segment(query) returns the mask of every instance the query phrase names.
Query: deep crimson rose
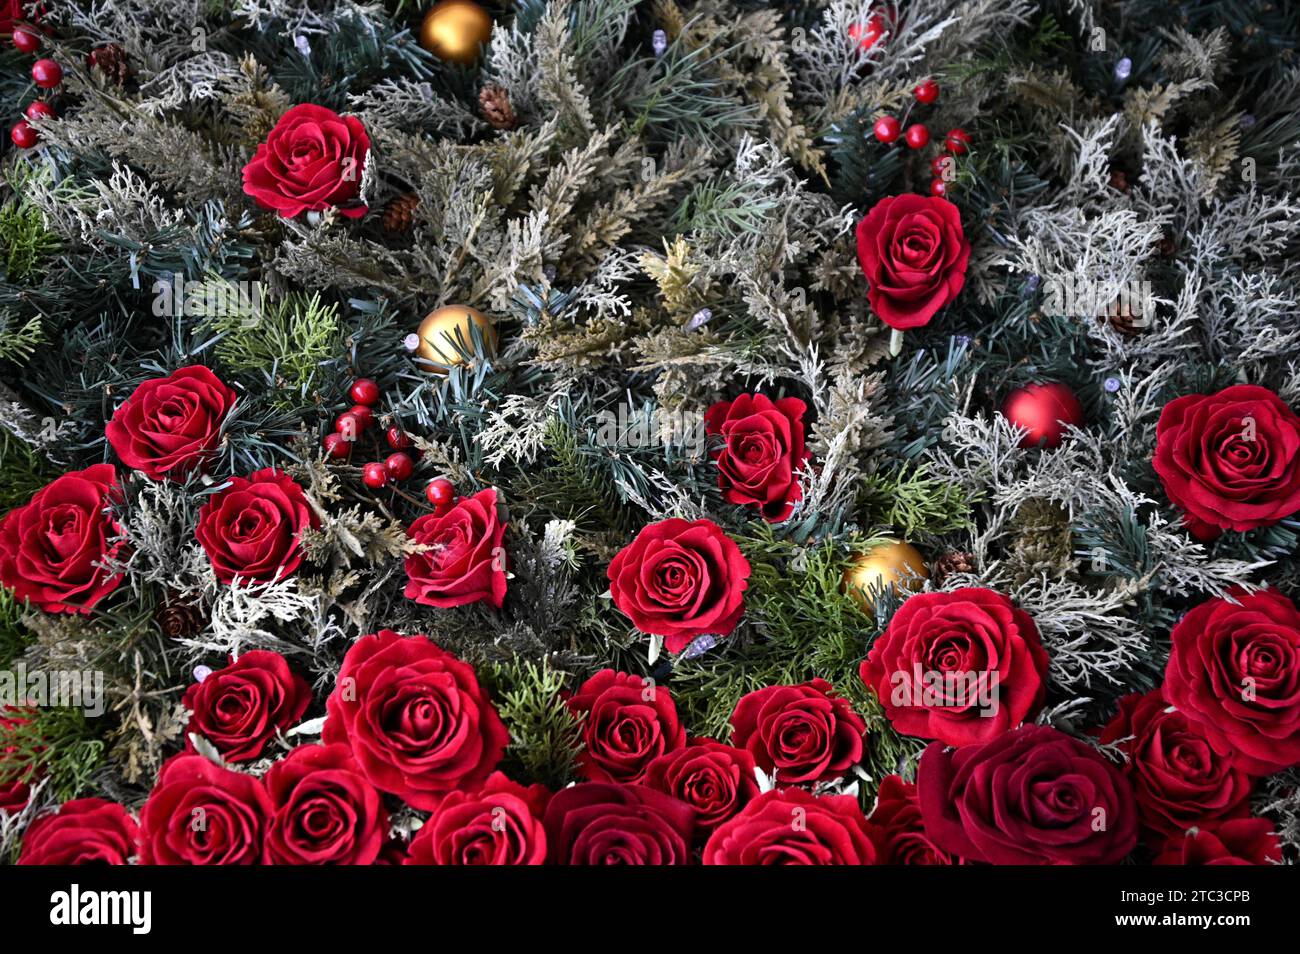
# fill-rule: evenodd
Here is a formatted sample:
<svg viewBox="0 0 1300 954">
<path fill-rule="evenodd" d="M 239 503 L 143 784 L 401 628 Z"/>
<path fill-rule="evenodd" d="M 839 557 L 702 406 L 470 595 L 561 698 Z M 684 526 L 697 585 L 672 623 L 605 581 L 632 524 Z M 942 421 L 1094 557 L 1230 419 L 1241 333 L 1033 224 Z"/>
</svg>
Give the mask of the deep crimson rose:
<svg viewBox="0 0 1300 954">
<path fill-rule="evenodd" d="M 1200 865 L 1229 866 L 1280 864 L 1282 860 L 1281 844 L 1271 821 L 1261 818 L 1244 818 L 1220 821 L 1208 826 L 1190 830 L 1183 835 L 1170 838 L 1154 861 L 1155 865 L 1196 866 Z"/>
<path fill-rule="evenodd" d="M 751 567 L 736 544 L 712 521 L 705 519 L 690 522 L 677 517 L 644 526 L 631 543 L 616 554 L 607 571 L 611 596 L 618 609 L 642 632 L 662 636 L 669 653 L 679 653 L 697 636 L 705 634 L 730 635 L 744 611 L 744 596 Z"/>
<path fill-rule="evenodd" d="M 367 781 L 346 745 L 309 745 L 298 746 L 267 772 L 264 781 L 273 809 L 268 822 L 263 853 L 264 863 L 286 865 L 368 865 L 376 862 L 385 843 L 388 829 L 388 816 L 378 791 Z"/>
<path fill-rule="evenodd" d="M 694 838 L 695 812 L 689 805 L 659 791 L 643 786 L 589 782 L 564 788 L 551 798 L 544 817 L 550 863 L 565 865 L 682 865 L 690 863 L 690 847 Z"/>
<path fill-rule="evenodd" d="M 1136 845 L 1137 811 L 1131 787 L 1120 771 L 1095 749 L 1048 726 L 1024 725 L 986 742 L 948 749 L 940 742 L 931 743 L 919 762 L 917 788 L 926 834 L 940 850 L 967 860 L 995 864 L 1116 864 Z"/>
<path fill-rule="evenodd" d="M 309 502 L 301 486 L 285 473 L 274 467 L 253 472 L 248 478 L 232 477 L 228 488 L 210 497 L 200 510 L 196 533 L 220 582 L 267 582 L 291 575 L 300 565 L 302 558 L 300 536 L 303 529 L 320 527 L 320 518 Z"/>
<path fill-rule="evenodd" d="M 1254 385 L 1234 385 L 1211 395 L 1190 395 L 1176 398 L 1164 407 L 1159 418 L 1153 466 L 1171 502 L 1184 512 L 1184 522 L 1199 540 L 1212 540 L 1223 530 L 1244 531 L 1273 524 L 1300 511 L 1300 419 L 1273 391 Z"/>
<path fill-rule="evenodd" d="M 1035 716 L 1045 702 L 1048 659 L 1033 619 L 1000 593 L 985 588 L 964 588 L 948 592 L 921 593 L 906 600 L 894 615 L 884 633 L 874 643 L 859 672 L 863 682 L 875 692 L 895 730 L 904 735 L 937 740 L 953 746 L 986 741 Z"/>
<path fill-rule="evenodd" d="M 22 23 L 36 23 L 40 18 L 41 7 L 37 6 L 34 13 L 29 13 L 30 0 L 0 0 L 0 36 L 11 37 L 15 24 Z"/>
<path fill-rule="evenodd" d="M 44 816 L 33 822 L 24 834 L 18 865 L 126 865 L 136 853 L 140 834 L 138 825 L 125 808 L 116 803 L 97 798 L 84 798 L 66 802 L 53 814 Z"/>
<path fill-rule="evenodd" d="M 472 667 L 421 635 L 407 637 L 385 629 L 357 640 L 344 656 L 336 688 L 328 700 L 323 742 L 348 744 L 366 777 L 380 790 L 394 794 L 417 809 L 435 810 L 448 791 L 480 787 L 502 758 L 509 736 L 486 691 L 480 686 Z"/>
<path fill-rule="evenodd" d="M 1120 700 L 1119 711 L 1098 739 L 1102 744 L 1114 744 L 1126 759 L 1121 768 L 1133 786 L 1141 825 L 1161 835 L 1172 836 L 1219 819 L 1247 816 L 1252 779 L 1239 767 L 1231 751 L 1216 751 L 1200 729 L 1183 714 L 1169 706 L 1158 689 L 1144 695 L 1135 693 Z"/>
<path fill-rule="evenodd" d="M 279 653 L 263 650 L 252 650 L 231 661 L 226 668 L 213 672 L 187 689 L 182 703 L 192 714 L 185 732 L 199 734 L 211 742 L 228 763 L 256 759 L 277 733 L 291 727 L 300 719 L 312 699 L 310 688 L 305 679 L 292 671 Z M 191 742 L 188 751 L 195 751 Z"/>
<path fill-rule="evenodd" d="M 578 758 L 583 776 L 594 781 L 639 782 L 644 778 L 649 764 L 656 757 L 685 746 L 686 736 L 678 718 L 675 705 L 667 689 L 641 677 L 606 668 L 591 676 L 569 700 L 570 709 L 582 720 L 584 747 Z"/>
<path fill-rule="evenodd" d="M 172 758 L 162 766 L 156 783 L 141 811 L 140 823 L 142 834 L 140 862 L 147 865 L 251 865 L 259 863 L 265 833 L 274 808 L 261 780 L 216 765 L 202 756 L 183 754 Z"/>
<path fill-rule="evenodd" d="M 902 330 L 925 326 L 936 312 L 954 300 L 963 287 L 971 249 L 965 237 L 957 207 L 944 198 L 907 194 L 881 199 L 856 226 L 858 260 L 869 285 L 868 300 L 874 313 L 891 328 Z"/>
<path fill-rule="evenodd" d="M 864 751 L 865 721 L 855 713 L 847 699 L 834 695 L 832 685 L 819 677 L 804 684 L 767 687 L 748 693 L 739 700 L 731 717 L 733 744 L 750 752 L 759 768 L 773 777 L 778 787 L 837 779 L 861 760 Z"/>
<path fill-rule="evenodd" d="M 503 542 L 507 525 L 498 512 L 498 498 L 495 489 L 489 488 L 469 497 L 463 497 L 445 513 L 424 515 L 414 521 L 408 531 L 409 539 L 430 549 L 406 556 L 405 567 L 408 579 L 404 595 L 420 604 L 446 608 L 482 601 L 498 608 L 502 605 L 507 589 L 505 557 Z"/>
<path fill-rule="evenodd" d="M 31 795 L 30 783 L 40 771 L 34 771 L 27 759 L 19 759 L 14 754 L 20 749 L 12 743 L 12 736 L 17 729 L 30 724 L 32 710 L 10 705 L 0 706 L 0 813 L 19 814 L 27 805 Z"/>
<path fill-rule="evenodd" d="M 855 798 L 847 795 L 814 796 L 800 789 L 779 789 L 766 792 L 749 802 L 740 813 L 720 826 L 708 839 L 703 854 L 704 865 L 872 865 L 881 863 L 883 848 L 880 831 L 865 818 Z"/>
<path fill-rule="evenodd" d="M 1251 594 L 1238 590 L 1230 594 L 1233 601 L 1216 597 L 1191 609 L 1171 631 L 1172 649 L 1163 684 L 1164 697 L 1197 725 L 1217 751 L 1233 753 L 1241 770 L 1264 776 L 1300 763 L 1300 613 L 1292 602 L 1276 590 L 1267 589 Z"/>
<path fill-rule="evenodd" d="M 712 739 L 691 739 L 687 746 L 657 757 L 648 765 L 643 784 L 684 801 L 695 809 L 700 834 L 705 837 L 720 824 L 732 817 L 746 804 L 760 794 L 753 757 L 745 750 L 722 744 Z"/>
<path fill-rule="evenodd" d="M 12 589 L 16 601 L 27 601 L 46 612 L 73 612 L 87 614 L 102 599 L 119 586 L 123 578 L 102 568 L 105 561 L 117 554 L 121 543 L 109 543 L 119 527 L 108 511 L 109 504 L 119 498 L 120 491 L 113 466 L 100 464 L 59 477 L 35 493 L 27 505 L 11 510 L 0 523 L 0 583 Z"/>
<path fill-rule="evenodd" d="M 877 794 L 877 802 L 869 819 L 881 833 L 881 841 L 885 849 L 883 859 L 885 863 L 901 865 L 936 866 L 963 864 L 963 861 L 936 847 L 932 840 L 926 835 L 915 784 L 903 781 L 898 775 L 890 775 L 883 778 Z"/>
<path fill-rule="evenodd" d="M 723 445 L 711 452 L 719 471 L 718 483 L 727 502 L 757 508 L 766 521 L 778 522 L 786 519 L 802 495 L 797 472 L 811 456 L 805 447 L 803 418 L 807 408 L 803 401 L 793 397 L 781 398 L 774 402 L 763 394 L 742 394 L 733 401 L 714 404 L 705 414 L 706 434 L 721 436 Z"/>
<path fill-rule="evenodd" d="M 343 217 L 358 218 L 367 213 L 367 207 L 358 201 L 363 173 L 370 147 L 370 140 L 360 120 L 351 116 L 341 116 L 326 107 L 301 103 L 287 110 L 243 170 L 244 192 L 262 207 L 276 211 L 284 218 L 292 218 L 306 211 L 320 211 L 334 206 Z"/>
<path fill-rule="evenodd" d="M 124 465 L 153 479 L 180 479 L 193 470 L 203 466 L 218 445 L 223 421 L 235 404 L 237 395 L 204 366 L 195 365 L 182 368 L 167 376 L 144 381 L 117 410 L 105 430 L 106 436 Z"/>
<path fill-rule="evenodd" d="M 525 788 L 498 772 L 491 775 L 482 788 L 472 792 L 458 791 L 449 794 L 412 840 L 405 865 L 521 866 L 545 864 L 547 854 L 546 832 L 542 822 L 550 794 L 544 786 L 534 785 Z"/>
</svg>

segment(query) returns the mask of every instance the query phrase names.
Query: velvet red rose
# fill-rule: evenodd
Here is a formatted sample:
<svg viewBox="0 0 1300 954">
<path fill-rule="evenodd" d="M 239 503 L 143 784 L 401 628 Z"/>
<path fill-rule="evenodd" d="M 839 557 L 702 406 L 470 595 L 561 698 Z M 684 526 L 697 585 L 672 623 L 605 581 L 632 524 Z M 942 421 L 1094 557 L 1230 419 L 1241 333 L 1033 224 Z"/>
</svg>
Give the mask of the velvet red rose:
<svg viewBox="0 0 1300 954">
<path fill-rule="evenodd" d="M 749 802 L 740 813 L 720 826 L 708 839 L 703 854 L 704 865 L 872 865 L 880 863 L 883 852 L 880 832 L 864 817 L 855 797 L 845 795 L 814 796 L 800 789 L 779 789 L 766 792 Z"/>
<path fill-rule="evenodd" d="M 1216 750 L 1198 727 L 1182 712 L 1172 709 L 1158 689 L 1143 695 L 1134 693 L 1120 700 L 1119 712 L 1105 728 L 1098 741 L 1115 745 L 1126 759 L 1121 768 L 1134 787 L 1141 825 L 1162 836 L 1174 836 L 1219 819 L 1247 816 L 1252 783 L 1231 752 Z"/>
<path fill-rule="evenodd" d="M 672 796 L 692 806 L 696 810 L 700 836 L 706 836 L 760 794 L 753 757 L 745 750 L 722 744 L 710 738 L 692 739 L 689 745 L 655 758 L 647 768 L 643 784 Z"/>
<path fill-rule="evenodd" d="M 1219 821 L 1209 826 L 1190 830 L 1184 835 L 1170 838 L 1154 861 L 1154 865 L 1207 866 L 1236 866 L 1280 864 L 1282 859 L 1281 843 L 1271 822 L 1261 817 Z"/>
<path fill-rule="evenodd" d="M 473 668 L 421 635 L 408 637 L 386 630 L 361 638 L 346 652 L 335 689 L 328 700 L 323 742 L 348 744 L 367 779 L 382 791 L 392 793 L 418 809 L 433 810 L 452 789 L 471 789 L 484 783 L 502 757 L 510 737 L 486 692 L 479 684 Z"/>
<path fill-rule="evenodd" d="M 937 866 L 963 864 L 963 861 L 938 848 L 926 834 L 915 784 L 903 781 L 898 775 L 889 775 L 882 780 L 877 795 L 877 802 L 869 820 L 880 831 L 882 843 L 885 849 L 883 859 L 885 863 L 900 865 Z"/>
<path fill-rule="evenodd" d="M 705 634 L 729 635 L 744 612 L 744 596 L 751 567 L 737 546 L 714 522 L 704 519 L 691 522 L 677 517 L 644 526 L 632 542 L 617 554 L 607 570 L 611 596 L 618 609 L 642 632 L 663 636 L 669 653 L 679 653 L 697 636 Z"/>
<path fill-rule="evenodd" d="M 904 330 L 926 325 L 939 310 L 954 300 L 963 287 L 971 249 L 964 235 L 958 208 L 944 198 L 908 194 L 881 199 L 858 224 L 856 231 L 858 259 L 869 286 L 867 299 L 876 315 L 893 329 Z"/>
<path fill-rule="evenodd" d="M 24 833 L 18 865 L 126 865 L 136 853 L 140 834 L 138 825 L 125 808 L 118 804 L 98 798 L 85 798 L 65 802 L 56 813 L 37 819 Z"/>
<path fill-rule="evenodd" d="M 12 589 L 16 600 L 26 600 L 44 611 L 86 613 L 121 584 L 123 578 L 104 569 L 102 564 L 120 549 L 120 543 L 109 544 L 119 529 L 106 508 L 121 495 L 114 468 L 106 463 L 62 475 L 36 493 L 26 505 L 13 509 L 0 523 L 0 583 Z"/>
<path fill-rule="evenodd" d="M 405 865 L 522 866 L 545 864 L 547 855 L 546 833 L 542 821 L 551 795 L 544 786 L 534 785 L 524 788 L 497 771 L 479 790 L 451 792 L 420 829 L 411 843 Z"/>
<path fill-rule="evenodd" d="M 1211 540 L 1224 530 L 1244 531 L 1277 523 L 1300 510 L 1300 418 L 1272 391 L 1255 385 L 1234 385 L 1211 395 L 1192 395 L 1176 398 L 1164 407 L 1159 418 L 1153 466 L 1171 502 L 1183 511 L 1185 524 L 1198 539 Z"/>
<path fill-rule="evenodd" d="M 237 395 L 204 366 L 195 365 L 182 368 L 167 376 L 144 381 L 117 410 L 105 428 L 106 437 L 124 464 L 152 479 L 179 479 L 205 463 L 218 445 L 223 421 L 235 404 Z"/>
<path fill-rule="evenodd" d="M 597 782 L 589 782 L 564 788 L 551 798 L 544 817 L 550 863 L 564 865 L 682 865 L 690 863 L 690 847 L 694 838 L 695 812 L 690 806 L 668 795 L 647 787 Z"/>
<path fill-rule="evenodd" d="M 994 864 L 1116 864 L 1136 846 L 1137 812 L 1131 786 L 1118 769 L 1093 748 L 1048 726 L 1025 725 L 986 742 L 949 749 L 937 741 L 926 748 L 918 766 L 917 791 L 927 836 L 941 851 L 972 861 Z"/>
<path fill-rule="evenodd" d="M 360 120 L 351 116 L 341 116 L 327 108 L 310 104 L 300 104 L 287 110 L 243 170 L 244 191 L 262 207 L 276 211 L 284 218 L 292 218 L 305 211 L 319 211 L 335 206 L 341 215 L 351 218 L 363 217 L 368 207 L 356 201 L 359 195 L 364 168 L 370 148 L 370 140 Z"/>
<path fill-rule="evenodd" d="M 290 575 L 300 566 L 302 558 L 300 536 L 303 529 L 320 527 L 320 519 L 299 484 L 280 470 L 269 468 L 252 473 L 248 478 L 232 477 L 228 488 L 210 497 L 200 510 L 196 535 L 208 556 L 218 582 L 267 582 Z"/>
<path fill-rule="evenodd" d="M 388 830 L 388 816 L 378 791 L 366 780 L 346 745 L 300 745 L 268 770 L 264 782 L 273 809 L 267 825 L 263 855 L 264 863 L 283 865 L 368 865 L 375 862 L 384 846 Z"/>
<path fill-rule="evenodd" d="M 405 557 L 405 568 L 408 578 L 404 595 L 420 604 L 446 608 L 482 601 L 499 608 L 503 602 L 507 587 L 503 542 L 507 524 L 499 517 L 497 492 L 490 487 L 470 497 L 463 497 L 445 513 L 424 515 L 414 521 L 408 531 L 409 539 L 430 548 Z"/>
<path fill-rule="evenodd" d="M 733 401 L 714 404 L 705 414 L 706 434 L 722 437 L 722 446 L 710 452 L 718 468 L 718 483 L 727 501 L 757 509 L 766 521 L 777 522 L 786 519 L 802 495 L 797 472 L 811 456 L 805 447 L 803 417 L 806 411 L 805 402 L 788 396 L 774 402 L 763 394 L 742 394 Z"/>
<path fill-rule="evenodd" d="M 585 777 L 596 781 L 637 782 L 643 779 L 650 761 L 662 754 L 683 747 L 686 737 L 668 690 L 640 677 L 606 668 L 590 677 L 569 700 L 570 709 L 582 719 L 584 748 L 579 757 L 579 765 Z"/>
<path fill-rule="evenodd" d="M 906 599 L 859 668 L 861 679 L 877 694 L 894 729 L 904 735 L 937 740 L 953 746 L 986 741 L 1035 716 L 1045 702 L 1048 659 L 1033 619 L 1000 593 L 985 588 L 964 588 L 948 592 L 922 593 Z"/>
<path fill-rule="evenodd" d="M 1198 727 L 1220 752 L 1232 752 L 1240 769 L 1255 775 L 1267 775 L 1300 763 L 1300 613 L 1293 602 L 1277 591 L 1269 589 L 1250 594 L 1236 590 L 1231 599 L 1212 599 L 1191 609 L 1171 631 L 1172 648 L 1162 689 L 1165 698 Z"/>
<path fill-rule="evenodd" d="M 767 687 L 748 693 L 739 700 L 731 716 L 732 744 L 749 752 L 760 769 L 772 776 L 779 787 L 837 779 L 862 759 L 866 724 L 845 698 L 834 695 L 831 683 L 818 678 L 804 684 Z"/>
<path fill-rule="evenodd" d="M 226 668 L 210 673 L 203 681 L 192 684 L 185 693 L 183 704 L 192 714 L 186 732 L 201 735 L 213 744 L 228 763 L 256 759 L 276 734 L 294 726 L 311 702 L 310 687 L 305 679 L 293 672 L 281 654 L 264 650 L 252 650 L 231 661 Z M 191 742 L 188 751 L 195 751 Z"/>
<path fill-rule="evenodd" d="M 147 865 L 254 865 L 260 861 L 267 826 L 274 809 L 261 780 L 220 767 L 199 755 L 177 755 L 163 765 L 155 785 L 141 811 L 140 824 L 142 834 L 140 862 Z"/>
</svg>

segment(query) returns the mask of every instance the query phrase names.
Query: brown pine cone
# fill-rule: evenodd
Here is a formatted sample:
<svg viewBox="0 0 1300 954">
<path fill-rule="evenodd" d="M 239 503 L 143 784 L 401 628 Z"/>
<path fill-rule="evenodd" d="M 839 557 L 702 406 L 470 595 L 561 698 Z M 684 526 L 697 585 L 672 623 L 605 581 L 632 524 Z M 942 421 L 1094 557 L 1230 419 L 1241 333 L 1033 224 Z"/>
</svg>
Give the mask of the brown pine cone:
<svg viewBox="0 0 1300 954">
<path fill-rule="evenodd" d="M 1122 193 L 1128 193 L 1130 185 L 1127 174 L 1123 169 L 1112 169 L 1109 181 L 1109 185 L 1114 189 Z"/>
<path fill-rule="evenodd" d="M 415 212 L 419 205 L 420 199 L 416 193 L 407 193 L 391 200 L 385 208 L 382 218 L 382 225 L 385 230 L 391 232 L 406 232 L 412 227 Z"/>
<path fill-rule="evenodd" d="M 513 129 L 518 121 L 510 104 L 508 92 L 504 87 L 496 84 L 489 84 L 481 89 L 479 97 L 480 105 L 486 120 L 496 129 L 505 130 Z"/>
<path fill-rule="evenodd" d="M 198 606 L 183 599 L 178 594 L 172 593 L 155 612 L 155 620 L 164 635 L 170 638 L 179 638 L 192 636 L 199 632 L 204 624 L 204 617 Z"/>
<path fill-rule="evenodd" d="M 115 43 L 108 43 L 95 48 L 87 57 L 88 66 L 96 68 L 119 87 L 124 85 L 131 74 L 131 69 L 126 52 L 123 47 Z"/>
<path fill-rule="evenodd" d="M 1117 332 L 1127 337 L 1132 337 L 1141 333 L 1146 328 L 1146 323 L 1141 320 L 1141 315 L 1134 312 L 1131 305 L 1127 302 L 1117 299 L 1109 308 L 1107 313 L 1104 317 Z"/>
<path fill-rule="evenodd" d="M 931 579 L 936 587 L 941 586 L 946 578 L 955 573 L 973 573 L 975 569 L 973 554 L 963 551 L 948 551 L 933 561 L 931 569 Z"/>
</svg>

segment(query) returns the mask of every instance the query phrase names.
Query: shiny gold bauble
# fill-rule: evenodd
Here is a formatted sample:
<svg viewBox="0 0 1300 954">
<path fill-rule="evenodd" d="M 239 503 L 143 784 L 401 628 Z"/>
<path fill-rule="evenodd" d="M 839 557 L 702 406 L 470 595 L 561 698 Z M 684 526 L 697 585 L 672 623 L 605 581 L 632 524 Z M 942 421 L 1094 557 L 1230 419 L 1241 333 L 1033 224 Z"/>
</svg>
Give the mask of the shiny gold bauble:
<svg viewBox="0 0 1300 954">
<path fill-rule="evenodd" d="M 925 560 L 916 548 L 903 541 L 883 543 L 856 557 L 844 574 L 843 585 L 846 592 L 853 597 L 866 612 L 874 612 L 875 597 L 888 589 L 900 595 L 903 590 L 919 590 L 929 575 Z"/>
<path fill-rule="evenodd" d="M 424 370 L 433 373 L 444 373 L 444 368 L 435 365 L 449 366 L 465 364 L 466 360 L 460 353 L 456 343 L 463 343 L 463 347 L 472 352 L 474 348 L 473 326 L 477 326 L 481 331 L 485 346 L 490 351 L 495 347 L 496 335 L 490 319 L 476 309 L 463 305 L 449 305 L 434 310 L 423 319 L 416 332 L 418 342 L 413 351 L 421 360 L 418 365 Z"/>
<path fill-rule="evenodd" d="M 420 46 L 442 60 L 471 65 L 478 59 L 480 45 L 488 42 L 493 26 L 491 16 L 481 6 L 468 0 L 442 0 L 429 9 L 421 24 L 418 37 Z"/>
</svg>

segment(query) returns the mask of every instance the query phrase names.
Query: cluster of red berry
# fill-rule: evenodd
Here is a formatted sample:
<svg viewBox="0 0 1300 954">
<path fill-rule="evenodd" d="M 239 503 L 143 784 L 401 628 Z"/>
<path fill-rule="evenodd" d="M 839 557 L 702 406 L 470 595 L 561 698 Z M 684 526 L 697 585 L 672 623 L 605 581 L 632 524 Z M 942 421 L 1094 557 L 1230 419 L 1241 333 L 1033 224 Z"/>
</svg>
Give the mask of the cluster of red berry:
<svg viewBox="0 0 1300 954">
<path fill-rule="evenodd" d="M 941 196 L 945 194 L 953 166 L 955 156 L 964 154 L 968 151 L 971 139 L 966 131 L 959 127 L 949 130 L 944 139 L 944 154 L 935 157 L 931 162 L 932 180 L 929 188 L 932 195 Z M 873 127 L 873 134 L 880 143 L 890 144 L 902 137 L 908 147 L 915 150 L 924 149 L 931 141 L 931 132 L 924 123 L 913 123 L 903 131 L 903 120 L 886 114 L 876 121 Z M 940 88 L 937 82 L 930 77 L 912 89 L 916 103 L 924 105 L 933 104 L 939 98 Z"/>
<path fill-rule="evenodd" d="M 54 116 L 55 112 L 48 102 L 38 99 L 30 103 L 24 111 L 25 117 L 12 126 L 10 133 L 11 140 L 17 147 L 25 149 L 36 145 L 39 140 L 38 132 L 29 120 Z M 53 60 L 44 57 L 34 63 L 31 71 L 32 79 L 38 87 L 47 90 L 53 89 L 61 83 L 63 75 L 62 68 Z M 41 48 L 41 38 L 35 28 L 20 25 L 13 28 L 12 39 L 13 45 L 23 53 L 33 54 Z"/>
</svg>

